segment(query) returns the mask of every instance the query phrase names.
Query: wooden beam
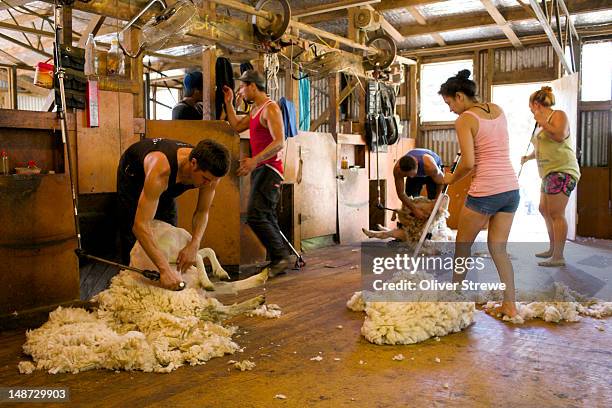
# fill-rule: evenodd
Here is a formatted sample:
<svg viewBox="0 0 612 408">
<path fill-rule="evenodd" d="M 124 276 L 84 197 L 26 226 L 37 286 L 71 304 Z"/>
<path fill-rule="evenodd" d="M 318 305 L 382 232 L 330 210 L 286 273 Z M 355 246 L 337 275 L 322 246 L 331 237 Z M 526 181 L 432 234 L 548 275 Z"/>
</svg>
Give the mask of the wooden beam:
<svg viewBox="0 0 612 408">
<path fill-rule="evenodd" d="M 372 6 L 368 5 L 367 8 L 373 11 L 379 15 L 380 23 L 381 27 L 387 34 L 393 38 L 396 43 L 398 43 L 404 40 L 404 38 L 400 32 L 384 18 L 384 16 L 376 11 Z"/>
<path fill-rule="evenodd" d="M 409 7 L 418 6 L 441 2 L 446 0 L 382 0 L 381 2 L 374 5 L 374 9 L 379 12 Z M 346 11 L 342 9 L 339 10 L 331 11 L 321 15 L 305 16 L 300 18 L 300 21 L 309 24 L 314 24 L 346 18 Z"/>
<path fill-rule="evenodd" d="M 23 5 L 27 4 L 33 1 L 34 0 L 5 0 L 2 2 L 0 2 L 0 11 L 10 9 L 11 6 L 16 8 Z"/>
<path fill-rule="evenodd" d="M 415 24 L 405 25 L 399 29 L 399 32 L 406 37 L 424 35 L 439 32 L 444 32 L 477 27 L 495 25 L 496 23 L 488 12 L 478 12 L 432 19 L 427 21 L 427 25 Z M 574 0 L 568 2 L 567 6 L 572 15 L 578 14 L 612 9 L 612 4 L 607 0 Z M 513 7 L 498 10 L 502 17 L 508 22 L 531 20 L 533 19 L 533 15 L 522 7 Z"/>
<path fill-rule="evenodd" d="M 427 25 L 427 21 L 425 17 L 419 11 L 416 6 L 410 6 L 406 8 L 413 17 L 414 17 L 418 24 L 422 25 L 423 26 Z M 430 35 L 438 44 L 440 46 L 444 46 L 447 44 L 446 43 L 442 36 L 438 33 L 434 33 Z"/>
<path fill-rule="evenodd" d="M 349 8 L 369 5 L 382 2 L 380 0 L 348 0 L 344 1 L 340 1 L 335 3 L 330 3 L 314 6 L 309 6 L 301 10 L 297 10 L 294 12 L 292 12 L 292 18 L 300 18 L 309 16 L 318 15 L 339 10 L 345 10 Z"/>
<path fill-rule="evenodd" d="M 415 6 L 421 6 L 436 3 L 443 2 L 447 0 L 384 0 L 379 4 L 374 7 L 379 11 L 383 11 L 403 8 Z"/>
<path fill-rule="evenodd" d="M 506 36 L 514 46 L 518 48 L 522 48 L 522 44 L 516 34 L 509 25 L 509 24 L 496 7 L 491 0 L 481 0 L 481 2 L 487 11 L 493 19 L 502 30 Z"/>
<path fill-rule="evenodd" d="M 557 38 L 550 25 L 546 19 L 545 15 L 539 4 L 534 0 L 530 0 L 530 3 L 539 20 L 541 25 L 558 57 L 564 68 L 570 75 L 574 73 L 573 69 L 568 62 L 565 56 L 564 50 L 559 43 Z"/>
<path fill-rule="evenodd" d="M 105 18 L 104 16 L 94 15 L 87 25 L 80 38 L 77 45 L 80 48 L 84 48 L 86 44 L 88 37 L 90 33 L 95 37 L 98 33 L 104 22 Z"/>
<path fill-rule="evenodd" d="M 34 52 L 47 58 L 53 58 L 52 54 L 47 53 L 29 45 L 4 34 L 0 33 L 0 38 L 20 46 L 24 48 Z"/>
</svg>

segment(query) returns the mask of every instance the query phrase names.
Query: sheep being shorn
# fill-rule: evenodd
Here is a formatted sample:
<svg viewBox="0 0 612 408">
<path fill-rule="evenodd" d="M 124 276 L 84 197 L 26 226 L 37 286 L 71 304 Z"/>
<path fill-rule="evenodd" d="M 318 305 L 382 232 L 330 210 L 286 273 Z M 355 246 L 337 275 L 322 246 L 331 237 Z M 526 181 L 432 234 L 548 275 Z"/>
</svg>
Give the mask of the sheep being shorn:
<svg viewBox="0 0 612 408">
<path fill-rule="evenodd" d="M 404 206 L 400 210 L 395 210 L 392 217 L 392 220 L 398 219 L 402 226 L 392 230 L 378 225 L 379 231 L 362 229 L 365 235 L 371 238 L 377 238 L 381 239 L 394 238 L 404 242 L 411 243 L 418 242 L 428 219 L 418 219 L 414 217 L 409 209 Z M 446 219 L 449 215 L 448 211 L 449 199 L 446 194 L 442 200 L 441 206 L 433 220 L 431 228 L 432 236 L 432 241 L 448 241 L 453 239 L 453 234 L 446 224 Z M 421 196 L 416 198 L 408 197 L 411 201 L 428 215 L 432 212 L 435 201 Z"/>
<path fill-rule="evenodd" d="M 202 296 L 197 288 L 189 287 L 180 292 L 169 291 L 149 284 L 143 276 L 127 271 L 121 271 L 113 280 L 109 289 L 98 294 L 93 300 L 98 303 L 97 308 L 91 312 L 76 308 L 59 308 L 50 314 L 48 321 L 39 328 L 26 333 L 27 340 L 23 347 L 24 352 L 32 356 L 36 369 L 53 373 L 70 372 L 75 373 L 86 370 L 103 368 L 113 370 L 141 370 L 147 372 L 168 372 L 186 364 L 194 365 L 203 364 L 211 358 L 233 353 L 240 348 L 232 339 L 236 327 L 225 327 L 220 323 L 227 318 L 253 310 L 264 302 L 263 296 L 258 296 L 245 302 L 229 306 L 222 305 L 217 299 Z M 19 364 L 24 372 L 31 371 L 27 364 Z"/>
<path fill-rule="evenodd" d="M 234 352 L 240 348 L 231 338 L 237 328 L 224 327 L 221 323 L 228 318 L 255 310 L 265 302 L 262 295 L 245 302 L 229 306 L 224 305 L 214 298 L 207 296 L 209 290 L 215 289 L 215 293 L 234 293 L 241 290 L 262 285 L 267 280 L 267 270 L 244 280 L 233 282 L 220 282 L 213 285 L 207 277 L 201 255 L 209 256 L 215 276 L 226 279 L 227 274 L 220 266 L 212 250 L 206 249 L 198 253 L 197 265 L 188 269 L 183 278 L 187 285 L 186 289 L 180 292 L 165 290 L 135 272 L 122 271 L 112 279 L 110 288 L 100 293 L 92 300 L 97 303 L 97 307 L 92 313 L 83 309 L 59 308 L 50 314 L 49 319 L 43 326 L 26 334 L 27 340 L 22 349 L 34 359 L 35 369 L 46 370 L 51 373 L 68 372 L 74 373 L 97 368 L 151 371 L 158 372 L 169 372 L 185 364 L 203 364 L 211 358 Z M 172 265 L 179 251 L 190 237 L 186 231 L 155 220 L 152 229 L 158 246 Z M 131 266 L 143 269 L 156 269 L 138 243 L 131 252 Z M 19 365 L 20 372 L 28 373 L 33 371 L 33 365 L 22 361 Z M 280 315 L 280 308 L 276 307 L 275 313 Z"/>
<path fill-rule="evenodd" d="M 347 307 L 355 311 L 365 311 L 366 317 L 360 333 L 370 342 L 378 345 L 387 344 L 411 344 L 421 342 L 432 337 L 440 337 L 451 333 L 458 332 L 472 324 L 474 320 L 475 303 L 464 301 L 459 294 L 453 297 L 446 295 L 444 301 L 436 302 L 431 300 L 431 295 L 424 295 L 420 298 L 418 293 L 411 302 L 401 301 L 366 301 L 362 292 L 355 292 L 347 303 Z M 432 275 L 422 272 L 412 273 L 399 273 L 395 275 L 394 280 L 405 279 L 417 282 L 424 279 L 432 279 Z"/>
</svg>

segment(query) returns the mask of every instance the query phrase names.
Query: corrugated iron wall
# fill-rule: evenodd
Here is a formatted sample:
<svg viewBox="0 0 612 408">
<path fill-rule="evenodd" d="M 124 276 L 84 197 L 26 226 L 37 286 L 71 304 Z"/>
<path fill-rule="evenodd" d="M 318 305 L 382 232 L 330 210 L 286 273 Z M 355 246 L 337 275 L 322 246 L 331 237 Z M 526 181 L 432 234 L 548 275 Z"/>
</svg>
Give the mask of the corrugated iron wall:
<svg viewBox="0 0 612 408">
<path fill-rule="evenodd" d="M 580 159 L 580 165 L 584 167 L 606 167 L 609 163 L 610 148 L 609 144 L 612 137 L 612 116 L 610 111 L 580 111 L 579 145 L 581 154 Z"/>
<path fill-rule="evenodd" d="M 268 87 L 268 91 L 269 95 L 272 100 L 277 101 L 282 97 L 285 96 L 285 76 L 284 72 L 280 71 L 277 75 L 277 81 L 278 85 L 277 89 L 271 89 L 271 85 L 269 82 Z"/>
<path fill-rule="evenodd" d="M 310 115 L 311 119 L 311 123 L 321 116 L 321 114 L 327 110 L 329 106 L 329 81 L 327 77 L 311 81 L 311 110 Z M 329 132 L 329 126 L 327 122 L 325 122 L 315 131 L 320 132 Z"/>
<path fill-rule="evenodd" d="M 494 68 L 495 72 L 511 72 L 537 68 L 555 68 L 555 60 L 553 48 L 549 45 L 537 45 L 526 47 L 522 49 L 512 48 L 501 48 L 495 49 L 494 56 Z"/>
<path fill-rule="evenodd" d="M 478 96 L 482 99 L 489 99 L 489 88 L 490 84 L 488 82 L 487 68 L 488 56 L 488 51 L 483 51 L 478 53 L 478 60 L 476 61 L 477 65 L 478 78 L 476 78 L 477 85 L 478 89 Z"/>
<path fill-rule="evenodd" d="M 40 111 L 44 110 L 43 109 L 43 105 L 45 101 L 45 98 L 28 94 L 18 94 L 18 110 Z"/>
<path fill-rule="evenodd" d="M 453 127 L 452 129 L 423 130 L 417 142 L 417 147 L 427 148 L 437 153 L 442 159 L 446 166 L 450 166 L 459 150 L 459 145 L 456 138 L 456 133 Z"/>
</svg>

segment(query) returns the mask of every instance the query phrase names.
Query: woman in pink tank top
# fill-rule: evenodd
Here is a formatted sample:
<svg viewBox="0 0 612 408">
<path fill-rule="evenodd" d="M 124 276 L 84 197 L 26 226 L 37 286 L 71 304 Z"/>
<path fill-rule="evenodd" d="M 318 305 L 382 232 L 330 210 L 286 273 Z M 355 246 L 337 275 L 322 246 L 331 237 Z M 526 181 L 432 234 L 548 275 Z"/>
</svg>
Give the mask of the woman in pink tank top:
<svg viewBox="0 0 612 408">
<path fill-rule="evenodd" d="M 499 106 L 489 103 L 479 103 L 476 97 L 476 83 L 469 79 L 470 70 L 462 70 L 455 76 L 448 79 L 441 87 L 439 93 L 452 111 L 460 116 L 454 123 L 462 155 L 461 160 L 454 174 L 445 174 L 445 184 L 453 184 L 472 173 L 472 180 L 466 201 L 460 215 L 455 248 L 455 259 L 470 257 L 473 243 L 477 235 L 488 222 L 489 226 L 487 240 L 489 251 L 497 269 L 501 282 L 505 284 L 504 297 L 501 307 L 494 311 L 495 316 L 500 313 L 513 318 L 516 314 L 514 276 L 513 268 L 506 250 L 507 243 L 514 216 L 520 200 L 518 181 L 510 160 L 509 149 L 509 139 L 505 114 Z M 453 282 L 460 282 L 466 279 L 465 273 L 453 273 Z"/>
</svg>

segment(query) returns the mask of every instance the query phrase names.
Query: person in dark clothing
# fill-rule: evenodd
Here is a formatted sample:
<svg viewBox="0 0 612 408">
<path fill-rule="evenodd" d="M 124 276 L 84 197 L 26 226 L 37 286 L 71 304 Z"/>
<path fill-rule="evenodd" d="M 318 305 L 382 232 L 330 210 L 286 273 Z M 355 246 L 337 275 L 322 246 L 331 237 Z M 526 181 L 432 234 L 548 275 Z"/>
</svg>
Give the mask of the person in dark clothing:
<svg viewBox="0 0 612 408">
<path fill-rule="evenodd" d="M 283 164 L 279 154 L 284 146 L 284 133 L 282 116 L 278 104 L 271 100 L 265 91 L 265 80 L 261 73 L 251 70 L 247 70 L 238 79 L 241 83 L 238 93 L 242 96 L 247 103 L 252 103 L 250 114 L 239 117 L 236 113 L 232 102 L 234 98 L 233 90 L 227 86 L 223 88 L 229 124 L 239 133 L 249 128 L 251 153 L 252 157 L 241 159 L 237 175 L 242 176 L 251 175 L 251 186 L 247 214 L 247 222 L 267 250 L 271 261 L 269 276 L 272 277 L 284 271 L 289 265 L 289 251 L 281 235 L 276 212 L 276 207 L 280 197 L 280 190 L 283 179 Z"/>
<path fill-rule="evenodd" d="M 219 180 L 228 172 L 230 165 L 230 154 L 226 147 L 212 140 L 202 140 L 195 146 L 175 140 L 157 138 L 141 140 L 129 147 L 121 157 L 117 172 L 117 185 L 122 262 L 129 263 L 129 254 L 137 239 L 160 273 L 160 284 L 167 289 L 176 289 L 181 282 L 180 274 L 196 263 L 195 259 L 207 225 L 209 211 Z M 192 221 L 193 228 L 192 241 L 178 254 L 176 271 L 171 268 L 154 241 L 151 233 L 150 224 L 154 218 L 176 226 L 178 217 L 175 198 L 190 189 L 199 189 L 198 200 Z"/>
<path fill-rule="evenodd" d="M 423 219 L 429 216 L 424 211 L 415 206 L 407 197 L 417 197 L 421 195 L 421 189 L 425 185 L 427 189 L 427 195 L 429 199 L 435 199 L 442 190 L 443 186 L 444 175 L 442 171 L 443 166 L 441 158 L 434 152 L 430 150 L 417 148 L 411 150 L 405 155 L 395 164 L 393 172 L 395 182 L 396 192 L 401 202 L 410 209 L 417 218 Z"/>
<path fill-rule="evenodd" d="M 184 85 L 183 99 L 172 109 L 172 120 L 203 120 L 202 102 L 203 100 L 203 79 L 202 72 L 198 71 L 193 71 L 185 75 L 183 83 Z"/>
</svg>

